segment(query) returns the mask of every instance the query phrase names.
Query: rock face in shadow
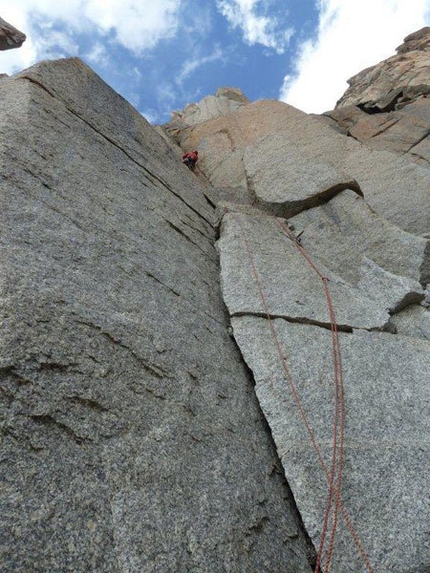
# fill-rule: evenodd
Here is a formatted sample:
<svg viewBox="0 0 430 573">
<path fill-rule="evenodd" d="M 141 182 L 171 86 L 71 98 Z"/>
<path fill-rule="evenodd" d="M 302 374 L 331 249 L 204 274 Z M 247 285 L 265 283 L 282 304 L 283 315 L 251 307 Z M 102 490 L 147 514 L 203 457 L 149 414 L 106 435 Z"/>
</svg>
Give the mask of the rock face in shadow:
<svg viewBox="0 0 430 573">
<path fill-rule="evenodd" d="M 1 143 L 2 268 L 0 376 L 2 433 L 1 458 L 2 563 L 6 571 L 95 572 L 180 572 L 309 571 L 310 545 L 306 540 L 268 430 L 254 395 L 253 382 L 228 331 L 228 322 L 219 289 L 218 257 L 214 248 L 213 213 L 201 186 L 161 136 L 128 104 L 78 59 L 42 63 L 1 82 L 0 131 L 9 135 Z"/>
<path fill-rule="evenodd" d="M 17 29 L 1 18 L 0 19 L 0 50 L 7 50 L 21 47 L 21 46 L 26 39 L 26 35 Z"/>
</svg>

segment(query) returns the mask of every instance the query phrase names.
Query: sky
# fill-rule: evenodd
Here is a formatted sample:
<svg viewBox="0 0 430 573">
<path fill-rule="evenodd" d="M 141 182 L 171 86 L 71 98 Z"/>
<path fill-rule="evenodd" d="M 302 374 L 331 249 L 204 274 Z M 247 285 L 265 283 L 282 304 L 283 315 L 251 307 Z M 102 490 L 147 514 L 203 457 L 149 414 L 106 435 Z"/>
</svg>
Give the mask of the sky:
<svg viewBox="0 0 430 573">
<path fill-rule="evenodd" d="M 0 73 L 14 74 L 41 60 L 78 56 L 151 122 L 161 124 L 169 121 L 171 113 L 216 92 L 219 86 L 240 87 L 251 101 L 259 99 L 280 99 L 308 113 L 320 113 L 332 109 L 348 87 L 346 79 L 392 55 L 408 34 L 430 24 L 430 0 L 66 0 L 0 0 L 0 16 L 26 34 L 27 39 L 21 48 L 0 52 Z"/>
</svg>

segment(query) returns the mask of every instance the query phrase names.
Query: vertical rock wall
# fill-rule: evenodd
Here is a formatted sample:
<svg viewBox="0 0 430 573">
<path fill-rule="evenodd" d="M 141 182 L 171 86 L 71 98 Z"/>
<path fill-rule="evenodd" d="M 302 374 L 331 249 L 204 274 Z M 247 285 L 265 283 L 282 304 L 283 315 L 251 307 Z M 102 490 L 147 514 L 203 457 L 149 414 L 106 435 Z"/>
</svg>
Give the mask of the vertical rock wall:
<svg viewBox="0 0 430 573">
<path fill-rule="evenodd" d="M 421 165 L 385 140 L 383 151 L 376 151 L 348 136 L 326 118 L 311 116 L 280 102 L 262 101 L 243 105 L 237 111 L 177 128 L 165 127 L 185 149 L 199 148 L 200 168 L 218 192 L 218 221 L 222 292 L 231 317 L 234 336 L 256 380 L 256 394 L 273 434 L 286 476 L 311 539 L 321 554 L 323 570 L 335 573 L 428 571 L 430 565 L 429 446 L 430 314 L 428 308 L 428 284 L 430 280 L 430 193 L 428 164 L 423 160 Z M 430 123 L 428 115 L 423 129 L 427 134 Z"/>
<path fill-rule="evenodd" d="M 310 546 L 305 538 L 248 373 L 228 331 L 228 321 L 220 293 L 218 257 L 214 248 L 213 211 L 195 177 L 182 165 L 175 152 L 139 114 L 78 59 L 42 63 L 13 77 L 0 80 L 1 184 L 1 316 L 0 381 L 1 411 L 0 502 L 2 521 L 0 540 L 2 565 L 7 572 L 216 572 L 309 571 Z"/>
</svg>

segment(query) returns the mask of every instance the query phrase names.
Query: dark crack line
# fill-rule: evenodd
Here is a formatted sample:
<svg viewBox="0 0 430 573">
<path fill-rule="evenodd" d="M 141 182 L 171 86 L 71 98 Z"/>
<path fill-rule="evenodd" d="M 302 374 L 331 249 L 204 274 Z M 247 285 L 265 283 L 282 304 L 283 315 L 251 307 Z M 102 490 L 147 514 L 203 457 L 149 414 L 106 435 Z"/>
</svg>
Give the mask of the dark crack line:
<svg viewBox="0 0 430 573">
<path fill-rule="evenodd" d="M 172 223 L 172 222 L 167 219 L 164 219 L 169 226 L 175 231 L 179 234 L 181 235 L 189 242 L 194 246 L 198 248 L 205 256 L 211 260 L 210 256 L 209 255 L 200 245 L 196 243 L 186 234 L 178 227 Z"/>
<path fill-rule="evenodd" d="M 418 145 L 425 139 L 429 136 L 430 132 L 430 130 L 426 130 L 428 131 L 416 142 L 409 147 L 406 152 L 407 153 L 411 152 L 412 149 Z"/>
<path fill-rule="evenodd" d="M 145 274 L 151 278 L 156 282 L 161 285 L 165 288 L 172 292 L 175 296 L 179 297 L 182 295 L 181 294 L 161 281 L 160 279 L 150 272 L 146 270 L 145 273 Z"/>
<path fill-rule="evenodd" d="M 25 75 L 21 75 L 18 79 L 25 79 L 41 88 L 43 90 L 47 93 L 54 98 L 56 97 L 54 93 L 52 92 L 45 86 L 37 80 L 29 76 Z"/>
<path fill-rule="evenodd" d="M 74 430 L 65 424 L 56 420 L 53 416 L 49 414 L 36 415 L 32 414 L 34 415 L 29 415 L 29 418 L 39 425 L 43 425 L 48 427 L 53 426 L 57 427 L 71 437 L 76 443 L 80 444 L 84 442 L 92 442 L 93 440 L 87 437 L 80 436 L 76 434 Z"/>
<path fill-rule="evenodd" d="M 157 378 L 160 379 L 171 376 L 168 373 L 159 368 L 149 364 L 131 348 L 122 342 L 121 339 L 114 336 L 104 330 L 99 326 L 91 322 L 87 321 L 79 320 L 75 319 L 76 323 L 84 325 L 99 332 L 103 336 L 110 342 L 115 345 L 123 348 L 132 354 L 132 355 L 138 362 L 148 373 Z"/>
<path fill-rule="evenodd" d="M 201 308 L 195 306 L 190 299 L 178 292 L 173 289 L 161 281 L 161 280 L 151 273 L 147 271 L 144 271 L 147 275 L 165 288 L 172 292 L 176 297 L 181 297 L 184 302 L 190 305 L 194 309 L 211 319 L 224 328 L 226 328 L 226 324 L 217 319 L 213 316 Z M 202 281 L 207 285 L 213 288 L 213 285 L 211 285 L 205 281 Z"/>
<path fill-rule="evenodd" d="M 231 314 L 232 318 L 248 317 L 248 316 L 252 317 L 268 319 L 269 320 L 282 319 L 286 321 L 291 323 L 308 325 L 315 326 L 323 328 L 330 331 L 332 327 L 330 323 L 326 323 L 304 317 L 291 317 L 284 315 L 270 314 L 269 316 L 263 312 L 236 312 Z M 347 325 L 337 324 L 337 330 L 342 332 L 351 333 L 353 332 L 353 327 Z"/>
<path fill-rule="evenodd" d="M 65 100 L 55 93 L 55 95 L 48 89 L 36 80 L 27 76 L 21 76 L 21 79 L 26 79 L 38 86 L 52 96 L 57 98 L 62 101 L 68 111 L 87 125 L 93 130 L 107 141 L 118 149 L 123 153 L 135 164 L 145 171 L 149 177 L 157 181 L 181 201 L 200 218 L 203 219 L 212 229 L 212 223 L 194 208 L 179 194 L 172 189 L 167 182 L 151 172 L 142 164 L 134 158 L 131 154 L 121 147 L 121 145 L 114 141 L 112 138 L 98 130 L 92 123 L 83 117 L 77 112 L 71 108 L 69 106 Z"/>
<path fill-rule="evenodd" d="M 96 401 L 91 399 L 80 397 L 82 396 L 70 396 L 66 398 L 71 402 L 72 402 L 80 404 L 89 409 L 98 412 L 109 412 L 109 409 L 105 407 Z"/>
<path fill-rule="evenodd" d="M 389 124 L 385 126 L 380 125 L 380 130 L 373 134 L 370 139 L 372 139 L 379 136 L 387 131 L 393 126 L 400 121 L 400 117 L 395 119 L 390 119 L 392 120 L 387 119 L 385 122 Z"/>
</svg>

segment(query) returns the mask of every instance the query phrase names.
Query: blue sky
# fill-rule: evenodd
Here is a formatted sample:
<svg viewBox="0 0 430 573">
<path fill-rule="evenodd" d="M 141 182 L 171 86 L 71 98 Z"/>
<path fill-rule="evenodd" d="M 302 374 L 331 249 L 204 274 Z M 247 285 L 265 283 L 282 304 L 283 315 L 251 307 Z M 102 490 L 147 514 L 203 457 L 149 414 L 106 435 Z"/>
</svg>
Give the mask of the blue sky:
<svg viewBox="0 0 430 573">
<path fill-rule="evenodd" d="M 266 98 L 281 99 L 305 111 L 319 113 L 333 108 L 347 87 L 346 80 L 363 69 L 393 54 L 406 35 L 430 23 L 430 0 L 155 0 L 67 0 L 10 0 L 0 4 L 0 16 L 27 34 L 28 38 L 21 49 L 0 52 L 0 72 L 11 74 L 44 59 L 78 56 L 91 66 L 104 80 L 129 101 L 152 122 L 163 123 L 169 120 L 171 112 L 216 91 L 219 86 L 238 86 L 252 100 Z"/>
</svg>

